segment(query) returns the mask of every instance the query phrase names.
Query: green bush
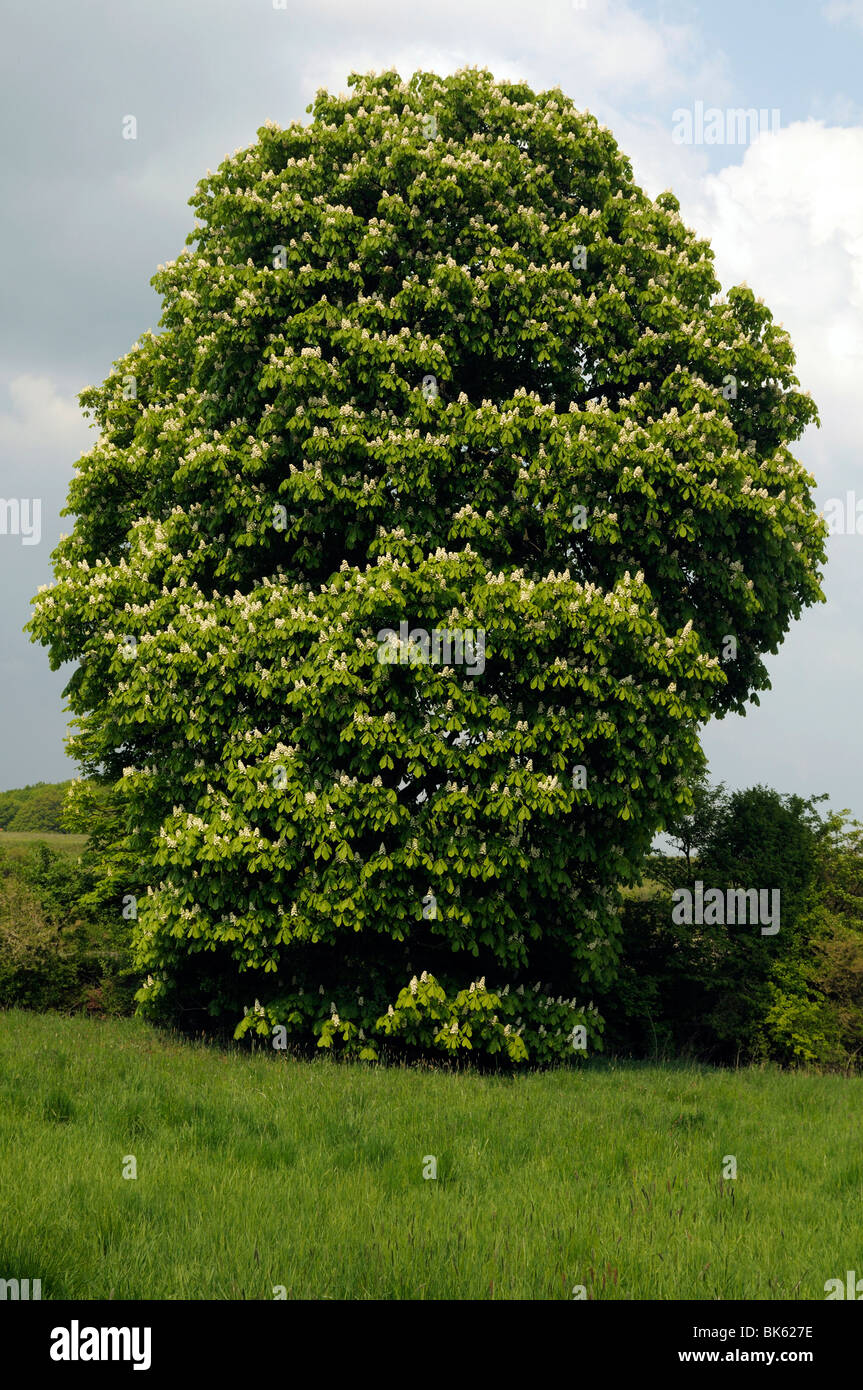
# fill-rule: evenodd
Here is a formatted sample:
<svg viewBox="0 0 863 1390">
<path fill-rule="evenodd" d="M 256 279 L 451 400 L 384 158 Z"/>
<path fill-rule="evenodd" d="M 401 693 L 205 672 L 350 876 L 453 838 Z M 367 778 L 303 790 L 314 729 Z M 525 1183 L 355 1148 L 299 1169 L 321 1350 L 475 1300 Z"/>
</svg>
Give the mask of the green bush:
<svg viewBox="0 0 863 1390">
<path fill-rule="evenodd" d="M 75 963 L 75 943 L 54 924 L 46 920 L 37 896 L 14 873 L 0 876 L 0 1007 L 19 1006 L 38 1010 L 73 1006 L 77 998 L 78 978 Z"/>
<path fill-rule="evenodd" d="M 128 1014 L 134 1010 L 134 993 L 141 979 L 132 964 L 129 928 L 117 911 L 87 912 L 80 905 L 92 882 L 87 869 L 39 843 L 15 861 L 0 849 L 0 1007 L 21 1007 L 69 1012 L 83 1008 L 102 1014 Z"/>
<path fill-rule="evenodd" d="M 806 973 L 807 985 L 827 1011 L 830 1025 L 825 1025 L 824 1055 L 832 1057 L 836 1048 L 846 1068 L 857 1069 L 863 1060 L 863 827 L 843 816 L 831 817 L 829 837 L 822 846 L 817 886 L 809 912 L 807 923 L 812 942 L 812 951 Z"/>
<path fill-rule="evenodd" d="M 804 799 L 757 787 L 725 797 L 707 796 L 711 815 L 702 819 L 707 831 L 687 856 L 651 856 L 645 872 L 659 887 L 645 896 L 628 898 L 624 907 L 620 975 L 611 992 L 601 992 L 598 1002 L 607 1022 L 607 1044 L 612 1050 L 638 1056 L 688 1053 L 713 1061 L 770 1059 L 781 1063 L 856 1068 L 863 1054 L 863 831 L 842 814 L 818 815 L 816 798 Z M 696 879 L 711 887 L 778 887 L 781 894 L 781 925 L 777 935 L 764 937 L 747 926 L 674 924 L 672 891 Z"/>
</svg>

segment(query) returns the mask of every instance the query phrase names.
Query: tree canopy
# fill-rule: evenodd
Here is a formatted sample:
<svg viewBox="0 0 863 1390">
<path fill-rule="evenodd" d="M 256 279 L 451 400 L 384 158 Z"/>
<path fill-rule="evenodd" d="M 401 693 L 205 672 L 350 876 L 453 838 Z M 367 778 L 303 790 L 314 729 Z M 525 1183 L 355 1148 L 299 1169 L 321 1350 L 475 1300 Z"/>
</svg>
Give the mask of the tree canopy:
<svg viewBox="0 0 863 1390">
<path fill-rule="evenodd" d="M 145 1012 L 189 1019 L 205 1012 L 240 1024 L 376 1056 L 381 1042 L 552 1060 L 602 1039 L 591 987 L 613 978 L 619 938 L 618 885 L 633 881 L 656 830 L 691 806 L 686 779 L 699 762 L 698 727 L 712 715 L 745 708 L 768 683 L 764 661 L 805 606 L 818 601 L 825 540 L 807 473 L 788 450 L 817 412 L 796 381 L 791 341 L 748 287 L 720 291 L 709 246 L 684 226 L 673 195 L 646 196 L 608 130 L 564 96 L 469 70 L 450 76 L 352 75 L 347 96 L 318 92 L 308 124 L 272 125 L 198 183 L 188 247 L 152 280 L 164 300 L 160 333 L 145 335 L 83 399 L 101 432 L 69 489 L 75 530 L 56 548 L 54 584 L 37 596 L 32 635 L 49 646 L 52 664 L 77 662 L 67 693 L 79 727 L 71 746 L 86 775 L 116 785 L 116 892 L 139 894 L 136 936 Z"/>
</svg>

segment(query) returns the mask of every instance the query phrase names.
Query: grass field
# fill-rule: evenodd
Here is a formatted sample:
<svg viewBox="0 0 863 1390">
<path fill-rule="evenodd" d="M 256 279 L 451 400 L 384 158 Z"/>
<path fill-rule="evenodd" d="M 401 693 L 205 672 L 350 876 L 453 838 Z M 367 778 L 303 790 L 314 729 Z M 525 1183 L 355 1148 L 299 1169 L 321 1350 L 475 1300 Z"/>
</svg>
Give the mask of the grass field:
<svg viewBox="0 0 863 1390">
<path fill-rule="evenodd" d="M 42 1278 L 43 1298 L 271 1299 L 276 1285 L 292 1297 L 367 1299 L 570 1299 L 577 1284 L 593 1298 L 823 1299 L 825 1280 L 863 1266 L 863 1166 L 859 1140 L 863 1080 L 751 1070 L 722 1072 L 679 1066 L 594 1064 L 590 1069 L 506 1078 L 289 1060 L 275 1053 L 248 1055 L 168 1039 L 137 1020 L 101 1021 L 11 1011 L 0 1014 L 0 1277 Z M 722 1179 L 722 1160 L 737 1158 L 737 1181 Z M 137 1160 L 136 1180 L 120 1175 L 127 1155 Z M 437 1159 L 437 1180 L 423 1179 L 424 1159 Z"/>
<path fill-rule="evenodd" d="M 14 857 L 36 843 L 43 842 L 56 851 L 76 856 L 82 853 L 87 841 L 87 835 L 55 832 L 37 831 L 28 832 L 20 831 L 0 831 L 0 848 L 6 847 Z"/>
</svg>

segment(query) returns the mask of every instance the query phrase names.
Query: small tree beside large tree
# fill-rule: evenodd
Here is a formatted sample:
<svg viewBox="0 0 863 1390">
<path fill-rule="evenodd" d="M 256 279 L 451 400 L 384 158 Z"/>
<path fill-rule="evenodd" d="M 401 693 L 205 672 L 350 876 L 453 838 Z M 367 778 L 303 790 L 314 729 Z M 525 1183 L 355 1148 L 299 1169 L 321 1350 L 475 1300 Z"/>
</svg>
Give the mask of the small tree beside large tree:
<svg viewBox="0 0 863 1390">
<path fill-rule="evenodd" d="M 444 79 L 425 73 L 352 76 L 348 96 L 318 92 L 309 124 L 272 125 L 198 184 L 188 248 L 155 276 L 164 317 L 82 401 L 102 431 L 69 489 L 74 530 L 55 551 L 55 583 L 37 597 L 32 629 L 57 665 L 77 663 L 67 691 L 78 729 L 70 745 L 86 776 L 116 788 L 116 836 L 99 834 L 118 899 L 136 901 L 135 936 L 147 1015 L 198 1024 L 202 1016 L 375 1057 L 382 1043 L 550 1061 L 601 1043 L 592 989 L 613 979 L 619 939 L 618 886 L 635 880 L 655 832 L 689 806 L 686 780 L 699 763 L 698 727 L 713 714 L 742 710 L 768 683 L 763 661 L 804 607 L 818 600 L 825 541 L 806 472 L 788 450 L 817 412 L 798 387 L 790 339 L 747 287 L 720 294 L 709 247 L 682 224 L 674 196 L 646 197 L 609 132 L 565 97 L 469 70 Z"/>
</svg>

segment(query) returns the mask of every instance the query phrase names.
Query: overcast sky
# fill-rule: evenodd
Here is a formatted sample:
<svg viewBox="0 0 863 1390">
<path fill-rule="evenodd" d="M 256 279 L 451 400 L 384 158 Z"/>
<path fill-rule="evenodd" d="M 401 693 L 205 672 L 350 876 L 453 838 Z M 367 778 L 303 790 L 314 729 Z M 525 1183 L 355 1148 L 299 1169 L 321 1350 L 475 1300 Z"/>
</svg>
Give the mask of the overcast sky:
<svg viewBox="0 0 863 1390">
<path fill-rule="evenodd" d="M 35 589 L 51 579 L 50 552 L 72 520 L 59 518 L 75 461 L 93 439 L 75 400 L 160 317 L 149 277 L 182 248 L 193 219 L 186 202 L 204 171 L 249 142 L 268 117 L 283 125 L 302 117 L 319 86 L 342 92 L 349 71 L 396 67 L 404 78 L 420 67 L 446 74 L 471 63 L 540 89 L 557 86 L 611 128 L 648 194 L 674 188 L 685 222 L 712 241 L 722 286 L 746 281 L 792 334 L 801 382 L 820 406 L 823 428 L 809 430 L 795 451 L 816 478 L 819 508 L 850 492 L 863 499 L 863 0 L 724 0 L 723 4 L 604 0 L 440 0 L 422 6 L 382 0 L 244 0 L 6 0 L 0 56 L 3 147 L 2 302 L 0 321 L 0 498 L 41 499 L 41 539 L 0 533 L 0 789 L 76 775 L 64 749 L 66 723 L 61 692 L 70 671 L 51 673 L 45 652 L 21 633 Z M 734 787 L 762 783 L 806 795 L 822 792 L 863 819 L 860 764 L 863 675 L 863 533 L 830 538 L 825 604 L 807 612 L 769 663 L 773 687 L 747 715 L 711 724 L 703 735 L 713 778 Z M 694 113 L 702 107 L 764 109 L 771 129 L 739 144 L 677 143 L 681 109 Z M 135 115 L 138 139 L 123 139 L 123 119 Z"/>
</svg>

